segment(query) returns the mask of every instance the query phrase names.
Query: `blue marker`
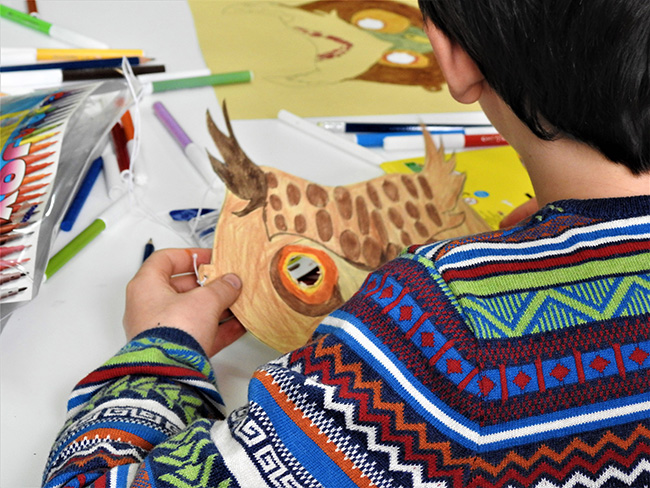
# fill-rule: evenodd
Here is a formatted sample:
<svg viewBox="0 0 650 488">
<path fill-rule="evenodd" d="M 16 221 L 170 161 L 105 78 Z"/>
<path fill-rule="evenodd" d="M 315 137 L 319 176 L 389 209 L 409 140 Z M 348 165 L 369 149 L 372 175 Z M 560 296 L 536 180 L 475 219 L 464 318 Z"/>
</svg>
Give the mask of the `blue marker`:
<svg viewBox="0 0 650 488">
<path fill-rule="evenodd" d="M 411 132 L 387 132 L 385 133 L 360 133 L 352 135 L 348 134 L 348 137 L 358 144 L 365 147 L 382 147 L 386 137 L 401 136 L 412 136 L 417 133 Z M 454 128 L 450 128 L 448 129 L 430 130 L 430 134 L 463 134 L 465 133 L 464 129 Z"/>
<path fill-rule="evenodd" d="M 98 157 L 91 165 L 79 189 L 65 215 L 60 227 L 64 231 L 70 231 L 72 228 L 90 192 L 101 171 L 103 165 L 103 161 L 101 157 Z"/>
</svg>

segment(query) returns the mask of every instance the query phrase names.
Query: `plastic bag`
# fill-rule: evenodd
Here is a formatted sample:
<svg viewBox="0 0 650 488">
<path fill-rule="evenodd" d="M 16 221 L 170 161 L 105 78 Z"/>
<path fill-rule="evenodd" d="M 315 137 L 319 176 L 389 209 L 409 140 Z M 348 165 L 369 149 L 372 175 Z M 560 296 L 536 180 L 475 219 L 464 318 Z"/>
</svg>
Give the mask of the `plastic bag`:
<svg viewBox="0 0 650 488">
<path fill-rule="evenodd" d="M 27 303 L 37 295 L 59 226 L 89 166 L 102 153 L 109 131 L 134 101 L 125 80 L 110 80 L 105 82 L 76 84 L 61 88 L 35 91 L 25 95 L 0 97 L 0 224 L 0 331 L 15 308 Z"/>
</svg>

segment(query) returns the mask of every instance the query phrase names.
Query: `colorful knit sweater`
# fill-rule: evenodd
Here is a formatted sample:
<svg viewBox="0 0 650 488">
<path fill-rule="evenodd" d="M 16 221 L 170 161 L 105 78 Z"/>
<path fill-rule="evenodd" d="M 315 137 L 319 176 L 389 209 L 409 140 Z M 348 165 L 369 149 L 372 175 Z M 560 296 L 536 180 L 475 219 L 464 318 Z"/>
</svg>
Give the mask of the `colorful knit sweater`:
<svg viewBox="0 0 650 488">
<path fill-rule="evenodd" d="M 209 361 L 191 337 L 173 329 L 155 329 L 132 340 L 115 357 L 80 382 L 69 400 L 69 417 L 52 450 L 44 476 L 46 486 L 144 487 L 383 487 L 521 487 L 525 488 L 650 486 L 650 196 L 621 199 L 556 202 L 513 229 L 412 248 L 368 277 L 359 292 L 343 307 L 324 319 L 311 343 L 260 368 L 249 383 L 248 404 L 222 420 L 216 405 L 221 403 Z"/>
</svg>

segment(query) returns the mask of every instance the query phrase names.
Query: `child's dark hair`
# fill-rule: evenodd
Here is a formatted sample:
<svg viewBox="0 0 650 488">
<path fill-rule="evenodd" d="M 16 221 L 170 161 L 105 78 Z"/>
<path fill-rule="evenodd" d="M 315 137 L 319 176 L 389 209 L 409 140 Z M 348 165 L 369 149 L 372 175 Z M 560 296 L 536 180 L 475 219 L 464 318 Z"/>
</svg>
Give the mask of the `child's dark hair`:
<svg viewBox="0 0 650 488">
<path fill-rule="evenodd" d="M 451 39 L 463 47 L 477 64 L 487 81 L 516 114 L 538 137 L 549 140 L 561 133 L 593 146 L 611 160 L 625 165 L 635 174 L 650 171 L 650 0 L 418 0 L 425 19 L 430 21 Z"/>
</svg>

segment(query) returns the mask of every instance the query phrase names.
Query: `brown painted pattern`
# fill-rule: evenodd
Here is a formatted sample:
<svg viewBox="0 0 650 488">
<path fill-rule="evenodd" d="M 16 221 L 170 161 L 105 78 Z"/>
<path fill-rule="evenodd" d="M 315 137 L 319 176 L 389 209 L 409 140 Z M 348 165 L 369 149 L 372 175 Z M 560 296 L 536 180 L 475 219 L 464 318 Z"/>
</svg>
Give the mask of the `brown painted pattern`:
<svg viewBox="0 0 650 488">
<path fill-rule="evenodd" d="M 435 175 L 424 172 L 416 174 L 392 174 L 354 185 L 330 187 L 316 184 L 270 168 L 264 168 L 269 182 L 268 205 L 266 209 L 267 230 L 270 238 L 279 233 L 294 234 L 319 242 L 331 251 L 358 266 L 373 268 L 396 256 L 404 247 L 433 240 L 440 230 L 459 223 L 457 215 L 442 207 L 444 203 L 454 199 L 436 197 L 462 187 L 462 176 L 452 172 L 445 174 L 445 181 L 436 180 Z M 276 200 L 284 200 L 281 205 Z M 271 186 L 271 181 L 278 183 Z"/>
</svg>

